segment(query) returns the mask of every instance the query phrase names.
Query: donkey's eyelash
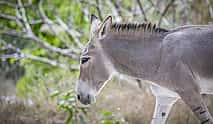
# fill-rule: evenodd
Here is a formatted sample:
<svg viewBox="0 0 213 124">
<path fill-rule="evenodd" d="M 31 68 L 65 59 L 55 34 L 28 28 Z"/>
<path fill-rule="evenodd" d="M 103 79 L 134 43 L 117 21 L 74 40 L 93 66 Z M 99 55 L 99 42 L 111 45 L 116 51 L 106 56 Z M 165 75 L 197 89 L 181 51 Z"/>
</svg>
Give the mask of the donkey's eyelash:
<svg viewBox="0 0 213 124">
<path fill-rule="evenodd" d="M 84 57 L 82 58 L 81 59 L 81 64 L 83 64 L 87 62 L 90 58 L 91 57 Z"/>
</svg>

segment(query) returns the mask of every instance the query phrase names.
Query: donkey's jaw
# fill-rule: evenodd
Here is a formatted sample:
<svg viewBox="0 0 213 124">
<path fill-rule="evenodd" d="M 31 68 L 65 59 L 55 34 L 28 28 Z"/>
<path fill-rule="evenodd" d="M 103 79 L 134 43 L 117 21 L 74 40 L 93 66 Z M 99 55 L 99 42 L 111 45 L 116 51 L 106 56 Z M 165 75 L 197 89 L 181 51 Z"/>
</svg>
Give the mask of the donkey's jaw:
<svg viewBox="0 0 213 124">
<path fill-rule="evenodd" d="M 96 97 L 102 90 L 109 81 L 109 79 L 110 81 L 113 75 L 112 73 L 106 81 L 103 81 L 102 80 L 103 84 L 100 88 L 100 90 L 99 88 L 95 94 Z"/>
</svg>

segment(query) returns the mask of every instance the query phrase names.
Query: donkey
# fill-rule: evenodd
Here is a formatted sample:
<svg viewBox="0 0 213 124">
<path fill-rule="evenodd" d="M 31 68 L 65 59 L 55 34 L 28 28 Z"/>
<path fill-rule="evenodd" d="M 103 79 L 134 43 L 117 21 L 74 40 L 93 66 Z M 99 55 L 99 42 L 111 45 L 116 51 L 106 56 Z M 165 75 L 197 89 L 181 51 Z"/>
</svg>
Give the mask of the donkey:
<svg viewBox="0 0 213 124">
<path fill-rule="evenodd" d="M 152 85 L 151 89 L 156 97 L 156 103 L 152 121 L 151 124 L 161 124 L 165 123 L 172 105 L 180 98 L 186 103 L 200 122 L 202 124 L 213 124 L 213 119 L 209 111 L 202 98 L 201 94 L 205 93 L 209 94 L 213 93 L 213 60 L 211 57 L 213 54 L 213 25 L 195 25 L 179 27 L 174 29 L 168 30 L 156 27 L 157 26 L 150 23 L 143 23 L 139 24 L 135 23 L 112 23 L 112 16 L 108 16 L 102 23 L 97 17 L 93 15 L 91 17 L 91 33 L 88 45 L 83 51 L 81 56 L 80 73 L 77 88 L 77 99 L 82 103 L 87 105 L 95 102 L 95 97 L 101 90 L 111 77 L 117 73 L 124 74 L 139 79 L 148 80 Z"/>
</svg>

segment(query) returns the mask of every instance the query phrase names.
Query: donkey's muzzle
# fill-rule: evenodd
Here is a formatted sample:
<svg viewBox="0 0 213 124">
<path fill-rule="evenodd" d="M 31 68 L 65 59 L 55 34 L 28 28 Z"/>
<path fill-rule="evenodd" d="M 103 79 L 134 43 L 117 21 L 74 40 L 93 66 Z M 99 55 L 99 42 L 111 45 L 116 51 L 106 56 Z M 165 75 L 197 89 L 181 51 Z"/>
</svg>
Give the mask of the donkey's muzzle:
<svg viewBox="0 0 213 124">
<path fill-rule="evenodd" d="M 77 93 L 77 98 L 82 104 L 86 105 L 91 104 L 93 100 L 93 96 L 92 96 L 89 94 L 85 94 L 79 93 L 78 95 Z"/>
</svg>

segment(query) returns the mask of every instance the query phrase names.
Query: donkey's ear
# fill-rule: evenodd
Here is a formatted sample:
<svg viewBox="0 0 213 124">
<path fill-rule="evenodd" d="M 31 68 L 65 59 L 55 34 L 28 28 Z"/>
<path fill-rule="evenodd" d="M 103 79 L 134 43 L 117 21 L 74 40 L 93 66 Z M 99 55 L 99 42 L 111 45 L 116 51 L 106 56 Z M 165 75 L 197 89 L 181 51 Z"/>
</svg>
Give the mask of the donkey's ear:
<svg viewBox="0 0 213 124">
<path fill-rule="evenodd" d="M 99 37 L 102 37 L 106 35 L 110 29 L 112 24 L 112 16 L 108 16 L 103 22 L 100 27 L 99 32 Z"/>
<path fill-rule="evenodd" d="M 99 17 L 94 16 L 96 15 L 91 14 L 91 20 L 90 18 L 91 28 L 92 33 L 93 32 L 98 29 L 98 25 L 102 22 L 97 18 Z"/>
<path fill-rule="evenodd" d="M 93 14 L 91 14 L 90 21 L 91 24 L 95 21 L 99 20 L 98 17 Z"/>
</svg>

